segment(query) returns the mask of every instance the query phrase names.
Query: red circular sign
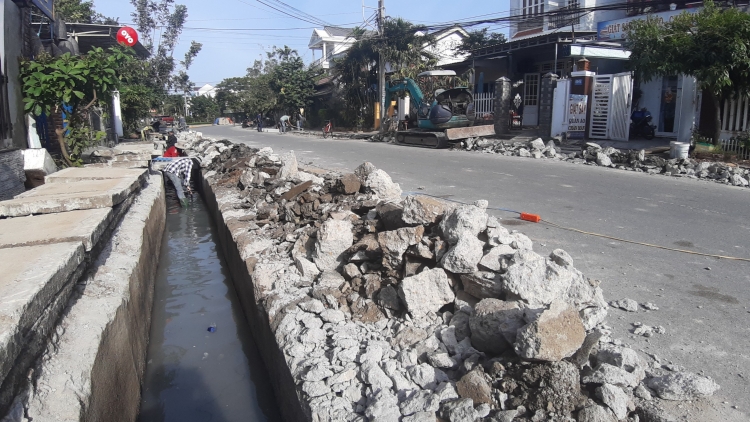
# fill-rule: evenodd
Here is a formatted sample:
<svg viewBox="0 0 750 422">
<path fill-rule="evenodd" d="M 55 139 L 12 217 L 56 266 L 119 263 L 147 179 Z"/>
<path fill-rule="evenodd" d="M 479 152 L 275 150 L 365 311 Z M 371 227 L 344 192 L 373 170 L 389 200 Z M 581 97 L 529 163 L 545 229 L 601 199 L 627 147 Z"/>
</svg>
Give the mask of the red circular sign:
<svg viewBox="0 0 750 422">
<path fill-rule="evenodd" d="M 118 30 L 116 39 L 118 43 L 125 46 L 132 47 L 138 42 L 138 35 L 135 29 L 128 26 L 124 26 L 119 29 Z"/>
</svg>

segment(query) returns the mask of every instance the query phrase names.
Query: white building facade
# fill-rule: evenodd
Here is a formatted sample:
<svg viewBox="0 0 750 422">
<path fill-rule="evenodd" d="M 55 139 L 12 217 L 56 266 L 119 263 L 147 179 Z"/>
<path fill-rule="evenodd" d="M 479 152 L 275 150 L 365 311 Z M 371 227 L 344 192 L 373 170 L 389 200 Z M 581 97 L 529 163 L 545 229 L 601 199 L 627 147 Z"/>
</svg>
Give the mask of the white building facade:
<svg viewBox="0 0 750 422">
<path fill-rule="evenodd" d="M 618 19 L 626 16 L 626 10 L 602 10 L 587 12 L 583 9 L 587 9 L 614 4 L 623 3 L 621 0 L 510 0 L 511 16 L 521 16 L 525 18 L 521 21 L 512 22 L 510 30 L 510 40 L 529 36 L 549 34 L 562 29 L 572 30 L 581 32 L 596 31 L 597 22 Z M 554 16 L 545 16 L 544 13 L 557 10 L 564 12 Z"/>
</svg>

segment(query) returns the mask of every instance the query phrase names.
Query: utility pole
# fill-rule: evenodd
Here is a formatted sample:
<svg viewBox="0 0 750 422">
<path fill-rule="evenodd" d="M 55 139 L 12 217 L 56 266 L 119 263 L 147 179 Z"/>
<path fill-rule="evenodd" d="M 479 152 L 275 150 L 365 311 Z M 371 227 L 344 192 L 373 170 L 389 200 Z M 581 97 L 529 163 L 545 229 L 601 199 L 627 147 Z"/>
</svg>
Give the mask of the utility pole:
<svg viewBox="0 0 750 422">
<path fill-rule="evenodd" d="M 386 111 L 385 100 L 385 65 L 382 53 L 379 53 L 378 66 L 378 85 L 380 109 L 380 132 L 384 131 Z M 385 13 L 384 0 L 378 0 L 378 29 L 381 40 L 384 39 L 384 25 Z"/>
</svg>

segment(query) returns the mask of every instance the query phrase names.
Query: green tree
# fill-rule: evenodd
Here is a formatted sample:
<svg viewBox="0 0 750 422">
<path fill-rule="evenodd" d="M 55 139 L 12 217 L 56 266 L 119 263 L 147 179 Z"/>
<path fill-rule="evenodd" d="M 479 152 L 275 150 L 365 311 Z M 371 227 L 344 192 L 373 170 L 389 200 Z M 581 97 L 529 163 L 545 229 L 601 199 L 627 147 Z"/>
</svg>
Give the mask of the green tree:
<svg viewBox="0 0 750 422">
<path fill-rule="evenodd" d="M 306 68 L 297 51 L 286 46 L 275 49 L 272 53 L 268 53 L 268 58 L 273 64 L 270 69 L 270 87 L 278 96 L 278 105 L 281 113 L 293 113 L 300 108 L 304 108 L 310 104 L 311 98 L 314 93 L 314 88 L 313 79 L 316 72 Z"/>
<path fill-rule="evenodd" d="M 174 5 L 174 0 L 129 0 L 135 8 L 132 16 L 140 35 L 142 43 L 151 54 L 148 60 L 148 76 L 144 82 L 165 98 L 170 90 L 175 89 L 182 92 L 189 92 L 193 86 L 189 79 L 187 72 L 194 59 L 201 50 L 202 44 L 193 41 L 185 56 L 185 60 L 181 62 L 181 69 L 179 69 L 173 55 L 188 16 L 188 10 L 186 6 L 178 4 Z M 154 44 L 154 34 L 160 32 L 159 45 Z"/>
<path fill-rule="evenodd" d="M 96 12 L 93 1 L 73 0 L 56 0 L 54 6 L 55 13 L 56 17 L 61 18 L 67 22 L 72 23 L 95 23 L 115 25 L 118 24 L 116 19 L 106 17 L 101 14 Z"/>
<path fill-rule="evenodd" d="M 487 28 L 468 32 L 469 36 L 463 39 L 461 43 L 456 47 L 454 51 L 459 54 L 473 54 L 474 50 L 494 45 L 503 44 L 507 42 L 505 35 L 501 33 L 489 32 Z"/>
<path fill-rule="evenodd" d="M 107 105 L 111 97 L 111 92 L 120 86 L 123 74 L 132 64 L 134 59 L 131 53 L 119 48 L 106 51 L 100 48 L 94 48 L 84 56 L 71 56 L 68 52 L 57 58 L 46 55 L 39 56 L 36 61 L 22 61 L 21 78 L 23 86 L 25 110 L 37 116 L 65 111 L 68 122 L 67 129 L 57 129 L 56 132 L 65 162 L 69 165 L 81 165 L 80 156 L 84 149 L 104 137 L 105 133 L 92 131 L 89 125 L 89 113 L 91 108 L 101 102 Z"/>
<path fill-rule="evenodd" d="M 361 125 L 371 125 L 372 104 L 377 101 L 378 93 L 373 88 L 377 83 L 377 65 L 380 54 L 394 71 L 391 77 L 395 78 L 414 77 L 423 71 L 432 69 L 436 63 L 436 58 L 424 50 L 423 46 L 435 41 L 433 36 L 422 32 L 418 26 L 400 18 L 385 20 L 382 38 L 357 28 L 352 35 L 356 40 L 343 58 L 334 60 L 333 74 L 338 78 L 340 93 L 334 94 L 333 103 L 342 103 L 341 116 L 345 122 Z"/>
<path fill-rule="evenodd" d="M 217 103 L 213 98 L 206 96 L 197 96 L 190 99 L 190 109 L 194 118 L 198 120 L 211 121 L 217 116 L 219 115 L 219 108 Z"/>
<path fill-rule="evenodd" d="M 716 6 L 712 0 L 706 0 L 703 10 L 693 14 L 685 12 L 679 15 L 669 22 L 662 24 L 656 19 L 647 19 L 633 22 L 629 28 L 627 46 L 631 50 L 630 65 L 645 82 L 657 77 L 681 74 L 694 76 L 715 107 L 713 143 L 718 144 L 721 128 L 721 104 L 732 95 L 745 95 L 750 93 L 750 15 L 732 7 L 722 9 Z"/>
</svg>

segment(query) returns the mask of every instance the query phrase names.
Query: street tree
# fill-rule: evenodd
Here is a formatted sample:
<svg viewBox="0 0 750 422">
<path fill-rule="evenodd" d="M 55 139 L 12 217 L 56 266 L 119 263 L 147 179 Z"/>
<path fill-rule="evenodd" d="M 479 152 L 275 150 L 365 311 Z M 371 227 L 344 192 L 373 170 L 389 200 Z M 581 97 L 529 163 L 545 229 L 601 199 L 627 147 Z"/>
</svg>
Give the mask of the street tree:
<svg viewBox="0 0 750 422">
<path fill-rule="evenodd" d="M 344 57 L 334 60 L 334 75 L 338 78 L 340 95 L 334 95 L 333 101 L 343 101 L 342 117 L 346 121 L 369 125 L 372 105 L 377 99 L 377 92 L 374 88 L 377 83 L 377 64 L 380 57 L 387 63 L 393 72 L 392 78 L 416 77 L 416 75 L 435 66 L 437 59 L 423 48 L 434 41 L 434 37 L 407 20 L 399 19 L 387 19 L 384 24 L 382 37 L 358 28 L 351 34 L 355 41 Z"/>
<path fill-rule="evenodd" d="M 273 63 L 269 70 L 271 88 L 278 96 L 278 105 L 281 113 L 292 113 L 309 105 L 314 91 L 313 79 L 316 72 L 307 68 L 297 51 L 285 46 L 281 48 L 275 48 L 273 52 L 267 53 L 269 62 Z"/>
<path fill-rule="evenodd" d="M 459 45 L 457 45 L 454 51 L 459 54 L 473 54 L 473 51 L 482 48 L 499 44 L 503 44 L 507 42 L 505 35 L 501 33 L 489 32 L 487 28 L 468 32 L 469 36 L 463 39 Z"/>
<path fill-rule="evenodd" d="M 190 109 L 195 120 L 200 121 L 213 121 L 214 118 L 219 115 L 219 107 L 215 99 L 208 96 L 199 95 L 190 99 Z"/>
<path fill-rule="evenodd" d="M 44 54 L 39 56 L 33 61 L 22 60 L 21 73 L 26 111 L 37 116 L 61 113 L 65 114 L 68 127 L 55 129 L 63 157 L 67 165 L 81 165 L 81 153 L 87 147 L 104 138 L 105 132 L 91 130 L 88 117 L 92 107 L 109 103 L 112 91 L 116 90 L 122 83 L 123 75 L 131 66 L 135 60 L 131 52 L 118 48 L 106 50 L 96 47 L 84 55 L 76 56 L 66 53 L 57 58 Z"/>
<path fill-rule="evenodd" d="M 733 7 L 719 8 L 710 0 L 706 0 L 703 9 L 696 13 L 684 12 L 665 24 L 653 18 L 633 22 L 629 28 L 627 46 L 631 51 L 630 64 L 638 75 L 645 81 L 658 77 L 683 74 L 695 77 L 715 108 L 715 130 L 712 137 L 714 144 L 718 144 L 721 128 L 721 104 L 732 96 L 750 94 L 750 15 Z"/>
<path fill-rule="evenodd" d="M 175 4 L 173 0 L 130 0 L 131 4 L 136 8 L 132 15 L 143 45 L 151 54 L 148 60 L 148 77 L 144 82 L 165 97 L 169 91 L 175 90 L 185 93 L 190 91 L 194 87 L 186 72 L 203 46 L 193 40 L 179 69 L 173 55 L 188 16 L 188 10 L 185 5 Z M 153 41 L 158 29 L 160 34 L 158 44 Z"/>
</svg>

